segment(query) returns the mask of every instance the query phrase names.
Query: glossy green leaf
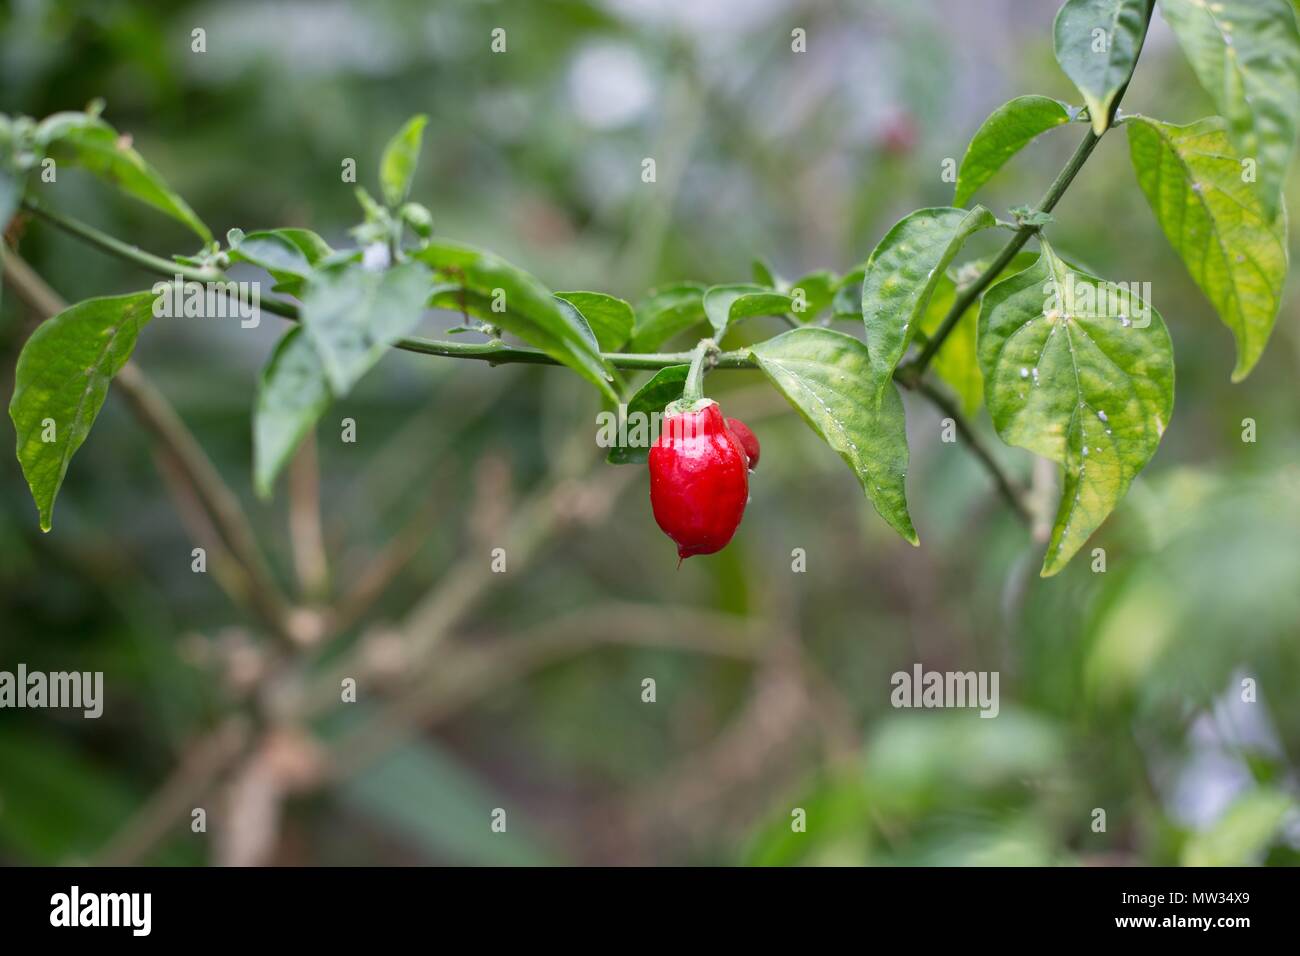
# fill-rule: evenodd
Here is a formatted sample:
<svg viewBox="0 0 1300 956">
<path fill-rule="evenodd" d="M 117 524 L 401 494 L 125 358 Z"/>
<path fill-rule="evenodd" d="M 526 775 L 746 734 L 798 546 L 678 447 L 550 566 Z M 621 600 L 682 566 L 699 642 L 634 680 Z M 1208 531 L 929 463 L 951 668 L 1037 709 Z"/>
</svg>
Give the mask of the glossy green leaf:
<svg viewBox="0 0 1300 956">
<path fill-rule="evenodd" d="M 1256 364 L 1268 340 L 1280 308 L 1288 265 L 1285 214 L 1269 217 L 1255 188 L 1242 180 L 1240 163 L 1230 146 L 1222 120 L 1216 117 L 1185 126 L 1174 126 L 1138 116 L 1126 119 L 1131 156 L 1140 186 L 1169 241 L 1236 340 L 1237 358 L 1232 380 L 1242 380 Z"/>
<path fill-rule="evenodd" d="M 612 444 L 606 460 L 611 464 L 631 464 L 646 463 L 648 456 L 651 424 L 653 416 L 662 414 L 668 404 L 681 398 L 689 368 L 688 364 L 662 368 L 642 385 L 627 403 L 626 411 L 627 423 L 625 428 L 627 444 Z M 644 432 L 640 423 L 645 423 Z"/>
<path fill-rule="evenodd" d="M 870 352 L 874 387 L 883 391 L 905 353 L 935 287 L 967 238 L 974 233 L 997 224 L 994 216 L 981 205 L 970 211 L 943 207 L 917 210 L 895 224 L 878 245 L 866 263 L 862 293 L 862 309 Z"/>
<path fill-rule="evenodd" d="M 1227 131 L 1240 156 L 1258 161 L 1256 176 L 1264 207 L 1270 217 L 1281 207 L 1280 197 L 1294 145 L 1300 113 L 1300 36 L 1293 13 L 1285 0 L 1161 0 L 1161 8 L 1199 80 L 1212 99 L 1219 114 L 1227 120 Z"/>
<path fill-rule="evenodd" d="M 1144 39 L 1154 0 L 1067 0 L 1055 19 L 1054 38 L 1056 58 L 1062 69 L 1080 91 L 1088 108 L 1094 132 L 1100 135 L 1108 128 L 1110 110 L 1116 97 L 1129 81 Z"/>
<path fill-rule="evenodd" d="M 15 374 L 15 390 L 8 410 L 17 432 L 17 456 L 39 512 L 41 529 L 50 531 L 53 506 L 73 455 L 85 440 L 103 404 L 112 379 L 131 356 L 140 329 L 150 320 L 155 297 L 150 291 L 123 296 L 91 299 L 76 304 L 41 324 L 21 350 Z"/>
<path fill-rule="evenodd" d="M 381 158 L 380 171 L 380 182 L 385 201 L 390 208 L 396 209 L 406 200 L 419 159 L 422 133 L 427 122 L 427 116 L 415 115 L 403 127 L 387 144 Z"/>
<path fill-rule="evenodd" d="M 301 327 L 294 327 L 280 340 L 261 376 L 253 415 L 254 457 L 254 487 L 259 497 L 270 498 L 276 477 L 290 458 L 305 434 L 311 429 L 330 404 L 332 397 L 324 368 L 317 353 Z"/>
<path fill-rule="evenodd" d="M 954 205 L 964 207 L 970 199 L 1010 158 L 1044 132 L 1072 121 L 1072 112 L 1068 106 L 1052 98 L 1036 95 L 1026 95 L 1015 98 L 1001 106 L 988 117 L 973 136 L 961 164 L 955 190 Z"/>
<path fill-rule="evenodd" d="M 1045 577 L 1059 572 L 1114 508 L 1155 451 L 1172 412 L 1174 393 L 1173 349 L 1162 318 L 1137 296 L 1125 299 L 1116 285 L 1070 269 L 1045 241 L 1037 264 L 997 284 L 985 294 L 979 323 L 978 346 L 988 408 L 998 434 L 1008 443 L 1059 463 L 1064 471 L 1063 493 L 1041 570 Z M 1100 307 L 1103 290 L 1109 307 Z"/>
<path fill-rule="evenodd" d="M 870 360 L 864 343 L 843 333 L 818 327 L 806 327 L 792 330 L 753 346 L 751 353 L 765 374 L 816 432 L 847 462 L 880 515 L 909 542 L 917 545 L 917 537 L 908 512 L 905 488 L 908 454 L 903 405 L 895 386 L 875 391 L 869 387 Z"/>
<path fill-rule="evenodd" d="M 702 284 L 687 282 L 656 289 L 635 306 L 636 319 L 630 348 L 637 353 L 655 351 L 672 338 L 705 321 L 703 298 L 705 288 Z"/>
<path fill-rule="evenodd" d="M 342 397 L 381 358 L 387 348 L 414 328 L 422 316 L 431 286 L 430 273 L 421 263 L 407 262 L 384 271 L 351 268 L 315 272 L 307 281 L 302 300 L 301 318 L 308 337 L 320 358 L 333 392 Z"/>
<path fill-rule="evenodd" d="M 714 331 L 714 338 L 720 341 L 731 324 L 746 318 L 764 315 L 777 315 L 789 313 L 792 304 L 789 296 L 754 284 L 731 284 L 710 287 L 704 294 L 704 307 L 705 313 Z"/>
<path fill-rule="evenodd" d="M 578 311 L 564 308 L 540 281 L 492 253 L 458 242 L 435 239 L 412 254 L 434 269 L 439 283 L 454 283 L 494 305 L 498 302 L 504 311 L 491 311 L 489 321 L 543 351 L 596 385 L 608 399 L 617 401 L 609 368 L 600 354 L 596 336 Z"/>
<path fill-rule="evenodd" d="M 634 314 L 631 305 L 623 300 L 600 292 L 576 291 L 556 293 L 556 297 L 576 308 L 595 335 L 601 351 L 612 352 L 620 350 L 631 336 L 634 322 Z"/>
<path fill-rule="evenodd" d="M 121 135 L 101 118 L 84 113 L 65 112 L 52 115 L 39 124 L 36 131 L 36 140 L 56 163 L 82 166 L 95 175 L 186 225 L 207 243 L 213 241 L 211 232 L 179 195 L 172 191 L 158 171 L 148 164 L 130 145 L 130 137 Z"/>
</svg>

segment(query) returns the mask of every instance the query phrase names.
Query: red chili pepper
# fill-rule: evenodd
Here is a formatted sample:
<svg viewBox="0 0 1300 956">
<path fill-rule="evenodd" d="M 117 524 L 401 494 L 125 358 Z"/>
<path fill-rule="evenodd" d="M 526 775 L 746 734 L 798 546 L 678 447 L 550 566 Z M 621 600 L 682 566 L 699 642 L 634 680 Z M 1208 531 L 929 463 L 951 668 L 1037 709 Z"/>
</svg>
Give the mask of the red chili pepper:
<svg viewBox="0 0 1300 956">
<path fill-rule="evenodd" d="M 649 452 L 650 488 L 651 505 L 658 525 L 677 544 L 680 558 L 717 552 L 730 541 L 743 516 L 748 498 L 748 461 L 741 440 L 728 428 L 717 403 L 708 398 L 681 407 L 669 406 L 659 438 Z"/>
<path fill-rule="evenodd" d="M 751 471 L 756 469 L 760 456 L 760 446 L 756 436 L 750 428 L 737 418 L 726 418 L 726 425 L 740 441 L 748 459 L 748 466 Z"/>
</svg>

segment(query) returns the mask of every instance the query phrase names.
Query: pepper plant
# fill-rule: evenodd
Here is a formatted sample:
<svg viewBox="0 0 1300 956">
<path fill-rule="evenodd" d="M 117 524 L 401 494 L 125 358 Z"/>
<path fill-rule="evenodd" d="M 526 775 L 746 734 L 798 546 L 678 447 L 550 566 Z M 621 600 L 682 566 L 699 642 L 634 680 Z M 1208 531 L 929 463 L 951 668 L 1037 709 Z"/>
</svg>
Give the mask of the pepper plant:
<svg viewBox="0 0 1300 956">
<path fill-rule="evenodd" d="M 1017 97 L 996 110 L 979 128 L 956 169 L 953 206 L 916 210 L 894 225 L 859 267 L 842 276 L 821 270 L 787 282 L 760 263 L 753 281 L 710 286 L 690 281 L 649 292 L 636 305 L 599 291 L 556 291 L 496 254 L 440 235 L 433 214 L 407 196 L 427 120 L 416 116 L 385 147 L 379 165 L 379 196 L 356 190 L 364 216 L 350 248 L 334 249 L 315 233 L 295 228 L 232 230 L 222 242 L 94 107 L 43 119 L 0 117 L 0 221 L 21 210 L 170 280 L 221 285 L 235 262 L 260 267 L 275 281 L 260 308 L 294 322 L 267 360 L 253 404 L 254 486 L 265 497 L 295 448 L 326 410 L 395 347 L 442 358 L 562 365 L 591 384 L 607 402 L 650 413 L 702 394 L 704 373 L 757 368 L 852 470 L 875 509 L 905 540 L 918 544 L 905 488 L 909 454 L 901 392 L 911 390 L 933 402 L 960 428 L 1012 507 L 1026 514 L 1022 491 L 972 435 L 965 417 L 984 404 L 1000 439 L 1059 465 L 1063 489 L 1041 568 L 1044 576 L 1059 572 L 1115 507 L 1154 454 L 1173 417 L 1175 373 L 1170 329 L 1143 294 L 1080 269 L 1065 251 L 1070 233 L 1051 214 L 1105 134 L 1126 134 L 1136 181 L 1171 245 L 1236 342 L 1235 381 L 1244 378 L 1260 359 L 1279 311 L 1288 265 L 1283 188 L 1300 114 L 1300 36 L 1289 0 L 1159 0 L 1159 7 L 1220 115 L 1183 125 L 1120 111 L 1154 12 L 1155 0 L 1068 0 L 1054 22 L 1055 55 L 1083 101 L 1073 105 L 1035 94 Z M 17 453 L 46 531 L 65 471 L 158 305 L 159 288 L 76 303 L 40 326 L 21 352 L 10 411 L 17 433 Z M 164 259 L 97 230 L 49 204 L 41 175 L 50 163 L 79 165 L 190 228 L 201 243 L 196 252 Z M 1077 149 L 1038 201 L 1000 216 L 973 201 L 1011 156 L 1058 126 L 1083 129 Z M 428 308 L 463 312 L 472 341 L 426 339 L 410 334 Z M 726 348 L 729 332 L 754 316 L 782 316 L 792 328 L 744 348 Z M 963 246 L 977 233 L 1001 230 L 1006 240 L 994 257 L 969 262 Z M 644 462 L 647 450 L 618 448 L 609 455 L 613 463 Z M 694 349 L 662 350 L 688 336 L 700 340 Z M 1178 318 L 1177 334 L 1206 334 Z"/>
</svg>

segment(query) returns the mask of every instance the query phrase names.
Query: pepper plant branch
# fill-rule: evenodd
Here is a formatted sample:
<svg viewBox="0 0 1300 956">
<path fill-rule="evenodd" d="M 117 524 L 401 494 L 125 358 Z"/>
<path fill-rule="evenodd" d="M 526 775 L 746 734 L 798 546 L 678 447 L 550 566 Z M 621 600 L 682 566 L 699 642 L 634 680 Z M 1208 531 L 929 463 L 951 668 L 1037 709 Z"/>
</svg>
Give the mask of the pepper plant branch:
<svg viewBox="0 0 1300 956">
<path fill-rule="evenodd" d="M 188 280 L 202 282 L 219 280 L 223 277 L 219 270 L 198 268 L 157 256 L 114 237 L 78 220 L 62 215 L 29 198 L 22 201 L 23 208 L 45 219 L 66 232 L 119 258 L 133 262 L 148 270 L 171 277 L 178 274 Z"/>
<path fill-rule="evenodd" d="M 1021 519 L 1027 523 L 1031 522 L 1032 515 L 1024 500 L 1024 492 L 1016 482 L 1008 476 L 991 452 L 975 433 L 952 400 L 938 388 L 922 380 L 916 387 L 917 391 L 928 399 L 954 422 L 956 428 L 993 478 L 999 492 Z"/>
<path fill-rule="evenodd" d="M 929 339 L 919 354 L 905 366 L 908 376 L 918 376 L 922 374 L 967 310 L 995 280 L 1040 227 L 1032 224 L 1021 225 L 989 266 L 968 286 L 958 294 L 940 326 Z M 1060 173 L 1034 211 L 1047 213 L 1056 205 L 1101 139 L 1090 128 L 1067 164 Z"/>
<path fill-rule="evenodd" d="M 904 366 L 906 376 L 916 382 L 966 311 L 999 275 L 1040 226 L 1032 223 L 1023 223 L 990 265 L 964 292 L 958 294 L 940 326 L 916 358 Z M 1063 196 L 1102 138 L 1090 128 L 1033 212 L 1049 214 Z M 1129 85 L 1127 80 L 1118 90 L 1110 106 L 1107 130 L 1112 127 L 1121 101 Z M 1142 51 L 1154 4 L 1146 12 L 1143 29 L 1134 58 L 1134 69 Z"/>
<path fill-rule="evenodd" d="M 975 434 L 949 401 L 941 405 L 942 393 L 920 381 L 925 363 L 955 324 L 956 320 L 1028 240 L 1034 228 L 1021 229 L 984 274 L 961 293 L 952 311 L 916 361 L 900 367 L 895 374 L 896 381 L 905 388 L 914 389 L 937 405 L 958 423 L 958 427 L 967 437 Z M 100 232 L 96 228 L 27 200 L 23 206 L 52 224 L 102 250 L 162 276 L 171 277 L 177 274 L 199 281 L 221 281 L 226 275 L 196 270 L 149 253 Z M 558 360 L 539 349 L 499 342 L 469 343 L 407 336 L 394 343 L 394 347 L 416 353 L 444 357 L 485 361 L 492 365 L 509 364 L 560 365 Z M 675 365 L 696 365 L 701 354 L 699 346 L 691 351 L 648 353 L 601 353 L 605 361 L 615 368 L 653 371 Z M 1097 143 L 1090 132 L 1091 142 L 1087 139 L 1042 202 L 1044 209 L 1054 205 Z M 755 369 L 759 367 L 747 350 L 720 351 L 711 342 L 706 355 L 708 368 Z M 271 313 L 296 321 L 301 318 L 296 304 L 271 297 L 260 299 L 260 307 Z M 972 436 L 970 444 L 986 467 L 999 467 Z M 994 478 L 1000 489 L 1006 485 L 1005 476 L 994 470 Z M 1023 506 L 1013 494 L 1017 514 L 1023 514 Z"/>
<path fill-rule="evenodd" d="M 121 241 L 81 221 L 54 211 L 31 200 L 24 200 L 24 208 L 66 232 L 109 254 L 161 276 L 170 278 L 178 274 L 188 280 L 201 282 L 226 280 L 223 272 L 199 270 L 152 254 Z M 394 347 L 412 352 L 443 357 L 481 360 L 494 364 L 528 364 L 561 365 L 558 360 L 538 349 L 509 345 L 499 342 L 469 343 L 405 336 L 394 343 Z M 657 370 L 668 366 L 691 363 L 693 351 L 655 353 L 603 353 L 602 357 L 614 367 L 633 370 Z M 296 321 L 300 319 L 299 308 L 293 303 L 272 297 L 259 299 L 259 308 L 273 314 Z M 711 368 L 758 368 L 757 364 L 742 350 L 717 354 Z"/>
</svg>

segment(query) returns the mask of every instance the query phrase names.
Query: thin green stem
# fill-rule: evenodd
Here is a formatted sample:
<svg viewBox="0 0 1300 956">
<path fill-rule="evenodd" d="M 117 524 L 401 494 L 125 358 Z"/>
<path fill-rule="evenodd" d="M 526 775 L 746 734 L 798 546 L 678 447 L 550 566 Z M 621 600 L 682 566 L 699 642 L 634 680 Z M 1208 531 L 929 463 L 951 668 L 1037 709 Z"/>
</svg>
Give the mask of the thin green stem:
<svg viewBox="0 0 1300 956">
<path fill-rule="evenodd" d="M 716 344 L 710 339 L 705 339 L 700 342 L 692 353 L 687 376 L 684 385 L 682 400 L 688 404 L 696 402 L 703 398 L 703 381 L 706 368 L 706 363 L 711 351 L 716 351 Z"/>
<path fill-rule="evenodd" d="M 180 274 L 184 279 L 201 282 L 214 281 L 222 278 L 220 271 L 213 269 L 201 269 L 160 257 L 118 239 L 80 221 L 60 214 L 31 199 L 25 199 L 22 204 L 24 208 L 49 222 L 62 230 L 95 246 L 119 258 L 132 262 L 149 271 L 170 277 Z"/>
<path fill-rule="evenodd" d="M 907 364 L 905 374 L 913 381 L 917 381 L 967 310 L 995 280 L 1040 227 L 1035 225 L 1022 225 L 1002 249 L 990 265 L 968 286 L 958 294 L 941 324 L 915 359 Z M 1036 207 L 1035 212 L 1049 212 L 1060 200 L 1101 139 L 1090 129 Z"/>
<path fill-rule="evenodd" d="M 483 360 L 491 364 L 524 364 L 561 365 L 560 361 L 538 349 L 507 345 L 499 342 L 479 343 L 467 343 L 412 337 L 406 337 L 395 343 L 395 347 L 416 353 L 454 358 Z M 694 351 L 682 352 L 640 353 L 602 353 L 602 357 L 613 367 L 632 370 L 656 370 L 675 365 L 690 365 L 695 355 Z M 745 349 L 716 353 L 710 367 L 734 369 L 753 369 L 759 367 Z"/>
<path fill-rule="evenodd" d="M 56 212 L 30 200 L 24 200 L 24 207 L 64 231 L 116 257 L 133 263 L 148 271 L 168 278 L 179 274 L 187 280 L 202 282 L 226 280 L 226 274 L 217 270 L 201 270 L 154 255 L 115 238 L 83 222 Z M 560 361 L 538 349 L 512 346 L 500 342 L 470 343 L 406 336 L 395 343 L 395 347 L 420 354 L 487 361 L 491 364 L 527 364 L 560 365 Z M 657 370 L 668 366 L 691 363 L 694 352 L 660 353 L 604 353 L 603 358 L 614 367 L 633 370 Z M 709 366 L 719 368 L 758 368 L 746 351 L 716 352 Z M 300 310 L 294 303 L 272 297 L 259 299 L 260 309 L 295 321 L 300 319 Z"/>
<path fill-rule="evenodd" d="M 1008 476 L 992 453 L 970 426 L 954 401 L 942 391 L 928 382 L 920 382 L 916 387 L 918 392 L 932 402 L 943 414 L 952 419 L 957 430 L 993 478 L 998 491 L 1022 520 L 1028 523 L 1031 519 L 1031 514 L 1025 502 L 1025 494 L 1022 488 Z"/>
</svg>

